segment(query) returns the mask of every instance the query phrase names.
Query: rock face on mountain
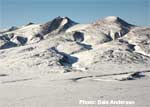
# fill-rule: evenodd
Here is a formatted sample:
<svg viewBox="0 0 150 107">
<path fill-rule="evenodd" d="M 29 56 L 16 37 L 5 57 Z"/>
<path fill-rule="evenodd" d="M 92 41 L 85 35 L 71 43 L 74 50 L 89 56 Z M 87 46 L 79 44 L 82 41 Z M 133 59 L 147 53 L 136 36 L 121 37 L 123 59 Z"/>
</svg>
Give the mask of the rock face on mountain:
<svg viewBox="0 0 150 107">
<path fill-rule="evenodd" d="M 58 16 L 58 17 L 49 22 L 46 23 L 41 25 L 42 33 L 43 34 L 45 35 L 46 34 L 50 33 L 53 34 L 51 33 L 56 34 L 63 32 L 64 32 L 69 28 L 75 25 L 76 24 L 78 23 L 72 21 L 72 20 L 67 17 L 62 17 Z"/>
<path fill-rule="evenodd" d="M 129 24 L 123 20 L 118 17 L 113 16 L 109 16 L 102 20 L 96 21 L 93 26 L 95 28 L 93 29 L 98 29 L 102 32 L 107 33 L 105 34 L 110 35 L 113 40 L 117 39 L 118 38 L 123 36 L 130 31 L 130 29 L 134 27 L 134 25 Z"/>
<path fill-rule="evenodd" d="M 95 69 L 99 66 L 97 64 L 105 64 L 109 63 L 116 64 L 150 64 L 150 27 L 140 27 L 133 25 L 129 24 L 120 18 L 114 16 L 110 16 L 90 24 L 79 24 L 73 21 L 67 17 L 58 17 L 50 21 L 43 24 L 38 24 L 30 23 L 24 26 L 18 27 L 16 29 L 6 30 L 0 33 L 0 69 L 9 71 L 10 69 L 22 71 L 36 71 L 37 67 L 39 72 L 64 72 L 72 70 L 79 70 L 83 71 L 92 68 L 93 65 Z M 25 69 L 22 68 L 24 65 Z M 44 71 L 42 70 L 44 66 Z"/>
<path fill-rule="evenodd" d="M 0 49 L 5 49 L 17 46 L 18 45 L 6 39 L 1 37 L 0 40 Z"/>
<path fill-rule="evenodd" d="M 135 49 L 136 51 L 145 55 L 146 55 L 150 56 L 150 27 L 138 27 L 136 28 L 131 30 L 124 38 L 125 39 L 129 41 L 130 43 L 135 45 Z"/>
</svg>

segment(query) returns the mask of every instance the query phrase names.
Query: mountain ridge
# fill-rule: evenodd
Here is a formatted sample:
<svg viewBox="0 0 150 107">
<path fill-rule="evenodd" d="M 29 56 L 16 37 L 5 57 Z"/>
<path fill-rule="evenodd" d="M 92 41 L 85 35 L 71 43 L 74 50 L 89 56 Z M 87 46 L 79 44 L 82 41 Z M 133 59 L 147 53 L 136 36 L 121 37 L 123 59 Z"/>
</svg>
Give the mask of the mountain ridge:
<svg viewBox="0 0 150 107">
<path fill-rule="evenodd" d="M 17 70 L 18 68 L 22 71 L 36 71 L 37 67 L 39 68 L 38 72 L 45 72 L 41 69 L 44 67 L 46 72 L 57 72 L 80 71 L 86 71 L 94 69 L 98 69 L 99 64 L 150 64 L 150 27 L 141 27 L 129 24 L 120 18 L 114 16 L 110 16 L 103 19 L 99 20 L 94 23 L 88 24 L 81 24 L 73 21 L 67 17 L 57 17 L 52 20 L 42 24 L 35 24 L 31 23 L 16 29 L 11 29 L 11 31 L 4 32 L 0 34 L 0 59 L 1 57 L 0 65 L 1 69 L 9 71 L 11 69 Z M 21 68 L 25 65 L 25 69 Z M 12 62 L 16 62 L 14 63 L 11 65 Z"/>
</svg>

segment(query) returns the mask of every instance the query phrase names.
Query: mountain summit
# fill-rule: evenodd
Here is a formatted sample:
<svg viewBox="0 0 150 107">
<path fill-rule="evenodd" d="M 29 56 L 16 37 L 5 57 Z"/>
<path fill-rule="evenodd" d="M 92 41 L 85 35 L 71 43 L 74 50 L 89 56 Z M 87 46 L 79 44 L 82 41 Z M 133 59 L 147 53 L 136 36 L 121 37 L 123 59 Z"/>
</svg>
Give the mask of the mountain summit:
<svg viewBox="0 0 150 107">
<path fill-rule="evenodd" d="M 115 16 L 109 16 L 105 18 L 97 21 L 96 20 L 95 24 L 116 24 L 121 27 L 123 27 L 130 28 L 135 26 L 133 25 L 128 23 L 119 17 Z"/>
<path fill-rule="evenodd" d="M 61 17 L 59 16 L 54 19 L 53 20 L 41 25 L 42 31 L 43 34 L 54 33 L 59 33 L 64 32 L 69 28 L 76 24 L 78 24 L 67 17 Z"/>
</svg>

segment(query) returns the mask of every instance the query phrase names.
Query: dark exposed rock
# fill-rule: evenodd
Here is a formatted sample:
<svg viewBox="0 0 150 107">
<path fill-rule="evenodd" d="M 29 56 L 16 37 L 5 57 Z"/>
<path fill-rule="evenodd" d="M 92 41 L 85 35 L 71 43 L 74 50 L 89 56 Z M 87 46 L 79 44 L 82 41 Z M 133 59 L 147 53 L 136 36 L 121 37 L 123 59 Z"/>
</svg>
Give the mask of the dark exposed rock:
<svg viewBox="0 0 150 107">
<path fill-rule="evenodd" d="M 26 26 L 33 25 L 34 23 L 33 22 L 29 22 Z"/>
<path fill-rule="evenodd" d="M 63 56 L 59 61 L 59 62 L 61 65 L 66 67 L 67 66 L 72 66 L 72 64 L 78 61 L 78 58 L 72 56 L 63 52 L 59 52 L 55 47 L 53 47 L 49 49 L 51 50 L 62 56 Z"/>
<path fill-rule="evenodd" d="M 140 71 L 136 72 L 135 72 L 126 77 L 119 80 L 120 81 L 121 81 L 134 80 L 139 79 L 146 76 L 145 75 L 143 72 L 138 72 Z"/>
<path fill-rule="evenodd" d="M 84 40 L 84 34 L 81 32 L 76 32 L 78 31 L 74 32 L 73 36 L 74 40 L 74 41 L 79 42 L 85 41 Z"/>
<path fill-rule="evenodd" d="M 20 43 L 21 45 L 25 45 L 28 39 L 24 37 L 18 36 L 16 38 Z"/>
<path fill-rule="evenodd" d="M 43 40 L 44 38 L 42 34 L 39 33 L 34 36 L 40 38 L 40 40 Z"/>
<path fill-rule="evenodd" d="M 7 30 L 9 31 L 13 31 L 18 29 L 18 27 L 14 26 L 12 26 L 12 27 Z"/>
<path fill-rule="evenodd" d="M 4 42 L 1 46 L 0 44 L 0 49 L 4 49 L 11 48 L 17 46 L 17 44 L 10 41 L 4 41 Z"/>
</svg>

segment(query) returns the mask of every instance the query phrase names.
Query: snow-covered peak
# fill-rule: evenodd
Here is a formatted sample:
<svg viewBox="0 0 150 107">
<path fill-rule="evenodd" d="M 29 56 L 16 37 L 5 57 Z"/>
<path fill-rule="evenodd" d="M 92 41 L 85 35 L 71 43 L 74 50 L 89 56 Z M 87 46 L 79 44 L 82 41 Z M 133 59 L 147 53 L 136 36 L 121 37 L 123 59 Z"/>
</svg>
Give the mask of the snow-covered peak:
<svg viewBox="0 0 150 107">
<path fill-rule="evenodd" d="M 93 24 L 100 24 L 103 25 L 101 24 L 111 25 L 109 24 L 113 25 L 117 25 L 117 26 L 129 28 L 134 27 L 134 25 L 128 23 L 122 19 L 116 16 L 109 16 L 105 18 L 97 21 Z"/>
<path fill-rule="evenodd" d="M 109 16 L 104 19 L 105 20 L 111 22 L 112 22 L 116 21 L 120 18 L 116 16 Z"/>
<path fill-rule="evenodd" d="M 53 20 L 48 22 L 41 25 L 42 30 L 43 29 L 42 33 L 44 34 L 53 33 L 55 32 L 56 33 L 64 32 L 69 28 L 75 25 L 76 24 L 78 24 L 67 17 L 61 17 L 59 16 L 53 19 Z"/>
</svg>

